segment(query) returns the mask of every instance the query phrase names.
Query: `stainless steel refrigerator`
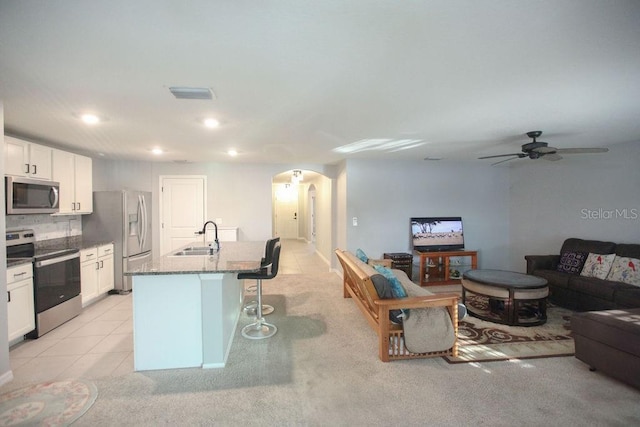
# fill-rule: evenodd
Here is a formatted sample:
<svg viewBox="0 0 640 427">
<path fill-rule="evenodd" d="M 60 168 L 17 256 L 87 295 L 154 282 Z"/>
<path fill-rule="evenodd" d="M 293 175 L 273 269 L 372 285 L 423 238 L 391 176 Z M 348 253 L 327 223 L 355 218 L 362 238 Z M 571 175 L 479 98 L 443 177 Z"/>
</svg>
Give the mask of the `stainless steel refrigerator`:
<svg viewBox="0 0 640 427">
<path fill-rule="evenodd" d="M 131 276 L 124 276 L 122 272 L 134 269 L 152 259 L 151 251 L 152 245 L 151 210 L 152 194 L 148 192 L 125 190 L 119 191 L 98 191 L 93 193 L 93 214 L 82 216 L 82 228 L 83 240 L 90 241 L 114 241 L 115 290 L 120 293 L 127 293 L 132 290 Z"/>
</svg>

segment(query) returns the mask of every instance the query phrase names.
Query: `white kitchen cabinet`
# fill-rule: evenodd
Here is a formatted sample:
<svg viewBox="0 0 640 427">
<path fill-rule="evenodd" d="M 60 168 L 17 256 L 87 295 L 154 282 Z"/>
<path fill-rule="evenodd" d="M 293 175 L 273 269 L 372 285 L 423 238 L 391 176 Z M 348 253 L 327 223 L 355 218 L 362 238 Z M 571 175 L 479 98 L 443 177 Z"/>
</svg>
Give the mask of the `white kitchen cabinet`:
<svg viewBox="0 0 640 427">
<path fill-rule="evenodd" d="M 84 306 L 93 300 L 98 296 L 98 274 L 99 264 L 97 254 L 97 248 L 92 248 L 90 249 L 85 249 L 80 251 L 81 271 L 81 293 L 82 305 Z"/>
<path fill-rule="evenodd" d="M 10 341 L 20 337 L 30 332 L 35 329 L 35 315 L 33 285 L 33 274 L 32 263 L 11 267 L 6 270 L 7 287 L 8 339 Z"/>
<path fill-rule="evenodd" d="M 35 179 L 52 180 L 52 148 L 36 144 L 13 137 L 5 136 L 5 175 L 28 177 Z"/>
<path fill-rule="evenodd" d="M 113 243 L 108 245 L 104 245 L 98 248 L 98 259 L 100 264 L 98 272 L 98 291 L 100 295 L 114 289 L 115 285 L 114 280 L 114 247 Z"/>
<path fill-rule="evenodd" d="M 95 248 L 85 249 L 80 252 L 81 270 L 81 283 L 82 305 L 85 306 L 100 296 L 106 293 L 110 290 L 114 289 L 114 244 L 107 244 Z"/>
<path fill-rule="evenodd" d="M 93 212 L 92 187 L 92 159 L 88 157 L 78 155 L 60 150 L 54 149 L 52 156 L 52 172 L 53 180 L 60 183 L 60 204 L 59 215 L 72 214 L 89 214 Z"/>
</svg>

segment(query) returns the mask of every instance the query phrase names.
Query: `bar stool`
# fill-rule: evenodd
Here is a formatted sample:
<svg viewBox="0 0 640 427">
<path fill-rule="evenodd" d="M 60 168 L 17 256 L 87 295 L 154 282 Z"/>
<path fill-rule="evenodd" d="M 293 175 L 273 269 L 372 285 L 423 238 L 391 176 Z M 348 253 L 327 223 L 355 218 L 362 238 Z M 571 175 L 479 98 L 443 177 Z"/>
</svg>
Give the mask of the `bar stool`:
<svg viewBox="0 0 640 427">
<path fill-rule="evenodd" d="M 268 265 L 272 263 L 273 249 L 280 240 L 280 237 L 276 237 L 267 241 L 265 248 L 265 255 L 261 261 L 261 269 Z M 257 301 L 254 300 L 247 303 L 243 308 L 244 311 L 247 315 L 254 316 L 256 315 Z M 262 314 L 267 315 L 272 314 L 275 308 L 270 305 L 264 304 L 262 306 Z M 256 290 L 257 286 L 247 287 L 247 291 L 251 291 Z"/>
<path fill-rule="evenodd" d="M 244 337 L 250 339 L 264 339 L 272 336 L 278 331 L 275 325 L 265 322 L 262 311 L 262 280 L 267 280 L 275 278 L 278 271 L 279 259 L 281 247 L 280 243 L 276 242 L 272 252 L 271 263 L 263 267 L 259 272 L 245 273 L 238 273 L 238 280 L 247 279 L 257 279 L 257 298 L 256 321 L 244 327 L 241 332 Z"/>
</svg>

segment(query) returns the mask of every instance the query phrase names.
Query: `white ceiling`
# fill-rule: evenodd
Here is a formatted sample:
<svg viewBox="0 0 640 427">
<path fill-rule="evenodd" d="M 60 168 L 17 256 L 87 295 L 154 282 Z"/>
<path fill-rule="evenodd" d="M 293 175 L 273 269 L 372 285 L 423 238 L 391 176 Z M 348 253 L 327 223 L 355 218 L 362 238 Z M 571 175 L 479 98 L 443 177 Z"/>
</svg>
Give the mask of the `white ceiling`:
<svg viewBox="0 0 640 427">
<path fill-rule="evenodd" d="M 465 160 L 487 155 L 516 152 L 528 141 L 525 131 L 544 130 L 543 140 L 559 148 L 607 146 L 640 139 L 640 2 L 636 0 L 463 1 L 315 0 L 250 1 L 174 0 L 47 1 L 35 0 L 0 0 L 0 98 L 4 103 L 6 133 L 35 138 L 83 153 L 102 153 L 106 158 L 187 161 L 286 163 L 297 162 L 334 163 L 344 158 L 378 158 L 421 159 L 425 157 Z M 418 140 L 417 146 L 402 150 L 372 149 L 344 154 L 333 150 L 364 139 Z M 212 87 L 215 100 L 176 100 L 168 90 L 170 86 Z M 89 110 L 107 118 L 103 123 L 88 128 L 76 116 Z M 211 115 L 223 122 L 217 130 L 205 129 L 198 120 Z M 155 158 L 149 151 L 158 145 L 168 152 Z M 233 159 L 225 154 L 230 147 L 241 153 Z"/>
</svg>

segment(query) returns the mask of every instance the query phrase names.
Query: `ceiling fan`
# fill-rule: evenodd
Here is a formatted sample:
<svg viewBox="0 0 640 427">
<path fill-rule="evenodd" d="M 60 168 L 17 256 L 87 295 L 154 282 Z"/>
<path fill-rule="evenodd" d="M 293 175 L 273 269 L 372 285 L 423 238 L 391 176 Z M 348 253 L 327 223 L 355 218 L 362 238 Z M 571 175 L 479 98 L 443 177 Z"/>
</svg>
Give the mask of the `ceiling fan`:
<svg viewBox="0 0 640 427">
<path fill-rule="evenodd" d="M 555 161 L 562 159 L 561 154 L 573 154 L 596 153 L 600 153 L 609 152 L 608 148 L 599 147 L 593 148 L 572 148 L 560 149 L 548 146 L 548 142 L 536 141 L 541 135 L 543 131 L 532 131 L 525 133 L 528 137 L 533 139 L 533 141 L 522 145 L 522 152 L 520 153 L 505 154 L 489 156 L 479 157 L 479 159 L 484 159 L 506 157 L 511 157 L 492 164 L 495 165 L 517 158 L 523 158 L 527 157 L 531 159 L 535 159 L 542 158 L 546 160 Z"/>
</svg>

